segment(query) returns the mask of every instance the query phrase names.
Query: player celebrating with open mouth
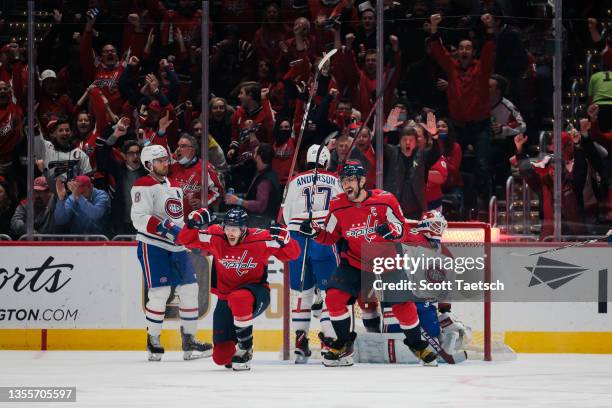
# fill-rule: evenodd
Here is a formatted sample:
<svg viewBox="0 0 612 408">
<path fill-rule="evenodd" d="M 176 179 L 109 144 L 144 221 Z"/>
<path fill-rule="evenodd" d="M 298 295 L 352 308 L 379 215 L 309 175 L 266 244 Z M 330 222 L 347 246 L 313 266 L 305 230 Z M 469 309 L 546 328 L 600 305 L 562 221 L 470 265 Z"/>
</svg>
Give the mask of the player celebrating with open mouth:
<svg viewBox="0 0 612 408">
<path fill-rule="evenodd" d="M 212 225 L 205 229 L 202 229 L 212 221 L 212 217 L 208 210 L 201 208 L 190 213 L 186 225 L 179 234 L 179 242 L 189 248 L 199 249 L 212 253 L 216 267 L 211 280 L 211 291 L 219 297 L 213 316 L 213 359 L 216 364 L 223 365 L 236 371 L 249 370 L 253 346 L 253 319 L 265 311 L 270 302 L 270 290 L 267 280 L 267 267 L 270 256 L 274 256 L 281 261 L 288 261 L 297 258 L 300 252 L 299 244 L 291 239 L 286 228 L 279 225 L 273 225 L 267 230 L 247 227 L 248 221 L 248 214 L 241 206 L 229 210 L 224 217 L 222 225 Z"/>
<path fill-rule="evenodd" d="M 357 334 L 350 330 L 351 318 L 347 305 L 355 302 L 361 292 L 361 277 L 362 245 L 377 242 L 393 241 L 398 242 L 421 241 L 421 236 L 409 233 L 407 222 L 395 197 L 386 191 L 375 189 L 365 190 L 366 179 L 364 166 L 357 160 L 348 160 L 342 168 L 339 174 L 343 192 L 331 201 L 328 214 L 323 227 L 307 220 L 301 223 L 300 231 L 304 236 L 313 237 L 320 243 L 331 245 L 343 239 L 346 243 L 341 251 L 341 263 L 328 281 L 326 303 L 337 339 L 330 345 L 330 350 L 323 355 L 323 364 L 330 367 L 339 366 L 349 366 L 353 364 L 353 345 Z M 406 337 L 404 342 L 424 365 L 437 365 L 437 355 L 428 343 L 421 338 L 421 330 L 415 304 L 410 301 L 392 304 L 392 310 Z"/>
</svg>

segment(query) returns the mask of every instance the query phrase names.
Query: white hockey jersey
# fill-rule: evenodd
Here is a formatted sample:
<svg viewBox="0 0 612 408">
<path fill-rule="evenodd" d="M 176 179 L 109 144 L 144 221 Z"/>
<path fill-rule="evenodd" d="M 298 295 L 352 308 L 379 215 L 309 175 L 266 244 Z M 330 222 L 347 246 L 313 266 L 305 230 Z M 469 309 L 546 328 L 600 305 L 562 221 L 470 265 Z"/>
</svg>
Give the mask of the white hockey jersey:
<svg viewBox="0 0 612 408">
<path fill-rule="evenodd" d="M 53 186 L 53 191 L 55 186 L 54 182 L 56 178 L 60 178 L 65 181 L 80 175 L 91 173 L 92 169 L 87 154 L 79 148 L 74 148 L 69 151 L 61 151 L 56 149 L 52 142 L 44 140 L 42 146 L 43 151 L 41 153 L 44 165 L 43 171 Z"/>
<path fill-rule="evenodd" d="M 301 173 L 293 177 L 289 182 L 287 196 L 283 208 L 283 219 L 289 230 L 298 231 L 302 221 L 308 218 L 309 202 L 312 210 L 313 220 L 322 225 L 327 215 L 331 199 L 343 191 L 339 179 L 335 173 L 322 170 L 318 171 L 316 185 L 313 186 L 314 169 Z"/>
<path fill-rule="evenodd" d="M 158 234 L 157 228 L 165 219 L 169 219 L 180 228 L 184 226 L 183 205 L 183 192 L 179 184 L 173 179 L 166 178 L 162 183 L 148 174 L 136 180 L 131 190 L 132 205 L 131 210 L 131 219 L 137 234 L 136 240 L 174 252 L 186 250 L 183 246 L 174 244 L 171 240 Z"/>
</svg>

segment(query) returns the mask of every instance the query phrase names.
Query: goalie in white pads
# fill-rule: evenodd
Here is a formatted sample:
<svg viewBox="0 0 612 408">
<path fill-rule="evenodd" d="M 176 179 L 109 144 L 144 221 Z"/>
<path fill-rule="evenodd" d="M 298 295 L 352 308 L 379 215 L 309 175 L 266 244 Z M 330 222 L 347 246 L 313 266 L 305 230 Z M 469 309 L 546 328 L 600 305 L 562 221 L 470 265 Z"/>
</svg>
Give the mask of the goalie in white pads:
<svg viewBox="0 0 612 408">
<path fill-rule="evenodd" d="M 212 354 L 212 344 L 198 342 L 195 337 L 199 313 L 197 276 L 185 247 L 176 243 L 177 238 L 183 224 L 183 191 L 177 182 L 168 178 L 169 160 L 167 149 L 158 145 L 151 145 L 143 148 L 141 155 L 142 164 L 149 174 L 136 180 L 131 191 L 132 204 L 131 218 L 137 233 L 138 248 L 137 253 L 144 275 L 148 298 L 145 308 L 147 324 L 147 348 L 150 361 L 160 361 L 165 351 L 160 342 L 160 335 L 165 314 L 167 300 L 174 285 L 179 296 L 179 312 L 181 320 L 181 329 L 183 356 L 185 360 L 208 357 Z"/>
<path fill-rule="evenodd" d="M 292 239 L 297 241 L 301 248 L 300 257 L 289 262 L 290 282 L 293 301 L 291 316 L 291 323 L 296 332 L 295 353 L 295 364 L 306 363 L 311 355 L 308 336 L 316 288 L 319 300 L 324 301 L 328 279 L 337 267 L 339 260 L 336 245 L 329 246 L 320 244 L 313 240 L 302 236 L 298 233 L 301 223 L 310 218 L 321 226 L 327 216 L 330 200 L 342 191 L 339 180 L 335 174 L 325 170 L 330 160 L 330 153 L 327 147 L 314 144 L 307 150 L 307 162 L 308 170 L 297 175 L 289 181 L 287 195 L 282 212 L 284 221 L 288 226 Z M 321 337 L 331 339 L 335 336 L 327 309 L 323 301 L 320 315 Z M 322 341 L 321 349 L 324 353 L 326 345 Z M 321 168 L 316 171 L 315 181 L 315 166 Z"/>
</svg>

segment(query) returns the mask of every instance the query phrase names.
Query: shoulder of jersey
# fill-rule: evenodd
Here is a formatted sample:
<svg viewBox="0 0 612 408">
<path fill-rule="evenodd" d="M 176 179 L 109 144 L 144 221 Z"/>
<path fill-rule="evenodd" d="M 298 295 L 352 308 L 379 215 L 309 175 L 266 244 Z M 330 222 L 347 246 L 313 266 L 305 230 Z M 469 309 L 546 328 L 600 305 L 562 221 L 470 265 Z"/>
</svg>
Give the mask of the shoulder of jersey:
<svg viewBox="0 0 612 408">
<path fill-rule="evenodd" d="M 342 192 L 337 195 L 330 200 L 330 211 L 336 208 L 347 205 L 349 203 L 348 200 L 346 193 Z"/>
<path fill-rule="evenodd" d="M 155 180 L 152 176 L 146 175 L 139 178 L 134 182 L 133 187 L 150 187 L 155 185 L 160 184 L 159 181 Z"/>
<path fill-rule="evenodd" d="M 256 228 L 249 228 L 248 233 L 244 241 L 246 243 L 261 241 L 266 241 L 271 239 L 271 237 L 268 230 L 264 229 Z"/>
</svg>

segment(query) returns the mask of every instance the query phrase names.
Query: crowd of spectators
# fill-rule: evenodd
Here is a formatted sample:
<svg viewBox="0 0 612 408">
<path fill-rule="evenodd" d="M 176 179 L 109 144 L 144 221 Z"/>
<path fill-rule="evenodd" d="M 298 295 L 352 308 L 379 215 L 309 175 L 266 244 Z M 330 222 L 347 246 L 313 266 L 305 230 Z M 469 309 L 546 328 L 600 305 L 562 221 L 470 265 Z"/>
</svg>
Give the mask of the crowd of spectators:
<svg viewBox="0 0 612 408">
<path fill-rule="evenodd" d="M 201 2 L 193 0 L 37 0 L 38 20 L 48 27 L 36 44 L 35 83 L 29 84 L 25 41 L 12 34 L 20 13 L 8 13 L 11 7 L 25 11 L 25 2 L 5 1 L 0 28 L 0 97 L 0 233 L 16 239 L 25 233 L 27 184 L 26 98 L 29 85 L 35 90 L 34 158 L 34 229 L 37 234 L 134 234 L 130 219 L 130 189 L 135 180 L 147 173 L 138 159 L 143 145 L 162 144 L 172 156 L 170 176 L 178 179 L 185 193 L 185 214 L 202 200 L 202 165 L 209 173 L 207 203 L 219 210 L 235 204 L 246 208 L 262 226 L 277 215 L 293 157 L 297 155 L 296 172 L 305 168 L 305 153 L 309 146 L 327 141 L 331 154 L 330 170 L 337 171 L 348 157 L 359 158 L 367 168 L 367 188 L 375 188 L 377 151 L 371 111 L 377 102 L 376 0 L 211 0 L 209 64 L 201 65 Z M 546 1 L 384 0 L 384 114 L 383 187 L 397 196 L 408 218 L 418 218 L 425 209 L 440 209 L 452 220 L 485 219 L 491 194 L 502 196 L 504 182 L 513 172 L 524 177 L 540 199 L 543 237 L 552 233 L 552 156 L 535 150 L 540 130 L 550 129 L 552 110 L 552 12 Z M 596 226 L 612 220 L 610 180 L 612 128 L 612 35 L 607 34 L 604 2 L 587 0 L 564 10 L 564 79 L 568 79 L 588 50 L 596 50 L 598 65 L 585 88 L 589 109 L 563 135 L 563 201 L 565 229 L 568 233 L 597 233 Z M 313 84 L 314 71 L 322 57 L 333 48 L 338 50 Z M 202 68 L 209 74 L 210 98 L 203 106 L 201 94 Z M 206 135 L 209 162 L 203 163 L 200 148 Z M 202 110 L 209 110 L 209 129 L 203 129 Z M 305 125 L 301 145 L 297 144 L 303 121 Z M 305 111 L 309 96 L 313 98 L 309 113 Z"/>
</svg>

